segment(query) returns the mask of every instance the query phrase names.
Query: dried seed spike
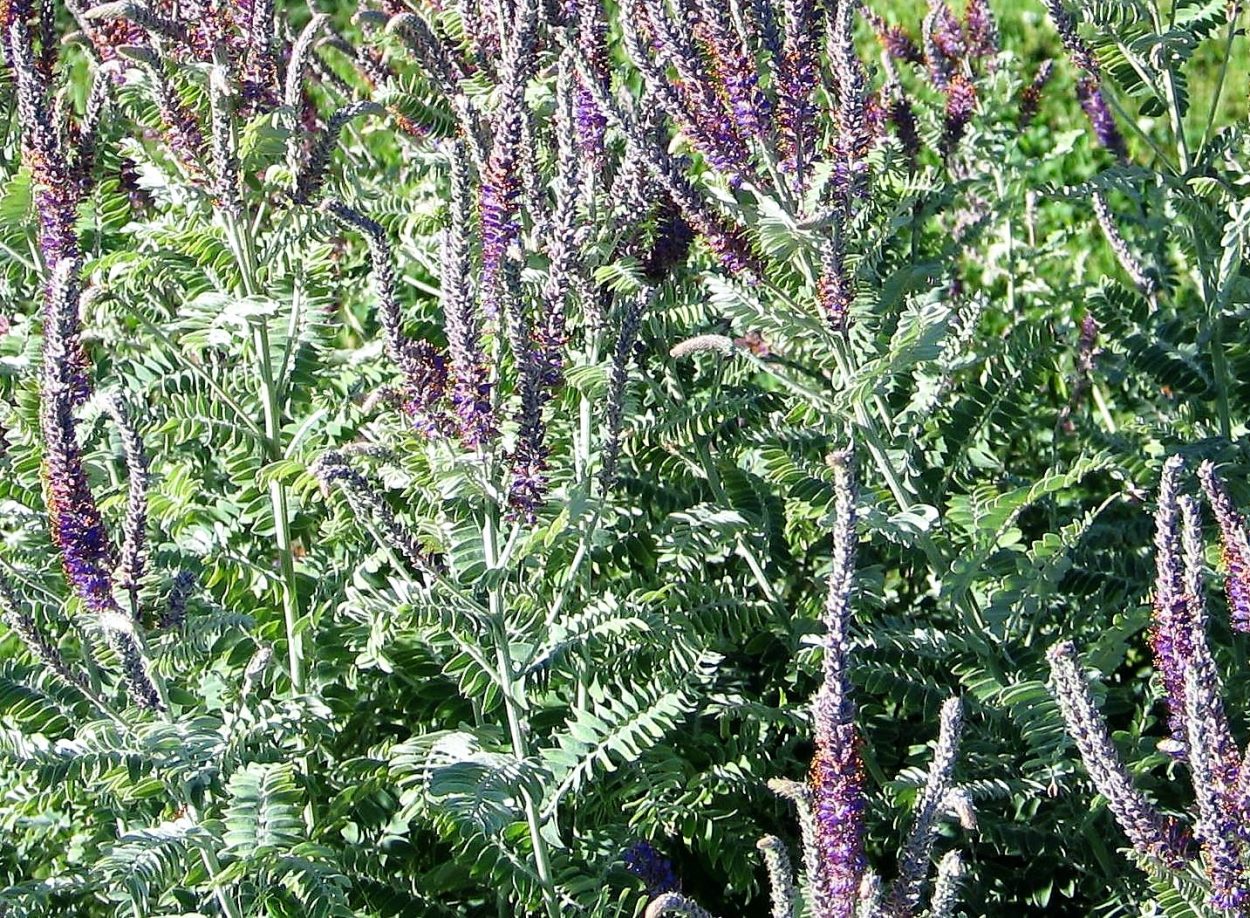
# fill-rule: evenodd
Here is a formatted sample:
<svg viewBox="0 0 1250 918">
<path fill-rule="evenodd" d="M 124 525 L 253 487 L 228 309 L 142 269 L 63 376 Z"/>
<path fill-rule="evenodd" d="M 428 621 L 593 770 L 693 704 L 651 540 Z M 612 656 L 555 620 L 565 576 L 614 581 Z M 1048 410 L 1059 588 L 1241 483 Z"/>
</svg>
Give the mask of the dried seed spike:
<svg viewBox="0 0 1250 918">
<path fill-rule="evenodd" d="M 717 352 L 725 356 L 731 356 L 739 349 L 733 339 L 723 335 L 715 334 L 706 334 L 692 337 L 684 340 L 672 346 L 669 352 L 672 357 L 679 360 L 700 353 L 712 351 Z"/>
<path fill-rule="evenodd" d="M 757 848 L 762 852 L 770 885 L 772 918 L 792 918 L 796 904 L 792 868 L 784 845 L 777 836 L 766 835 L 757 842 Z"/>
<path fill-rule="evenodd" d="M 330 20 L 329 14 L 317 12 L 302 31 L 292 47 L 284 84 L 283 105 L 297 111 L 301 103 L 303 75 L 319 33 L 326 27 Z"/>
<path fill-rule="evenodd" d="M 334 112 L 296 177 L 295 186 L 292 197 L 296 203 L 304 205 L 311 204 L 324 186 L 328 175 L 330 161 L 342 131 L 351 120 L 361 116 L 385 114 L 385 110 L 380 104 L 366 100 L 345 105 Z"/>
<path fill-rule="evenodd" d="M 135 426 L 123 400 L 115 392 L 104 396 L 103 406 L 116 425 L 122 441 L 128 475 L 128 497 L 123 529 L 123 543 L 115 576 L 117 585 L 130 595 L 132 615 L 137 615 L 139 607 L 138 599 L 139 583 L 144 573 L 147 538 L 147 503 L 149 479 L 148 462 L 142 438 Z"/>
<path fill-rule="evenodd" d="M 150 32 L 177 42 L 185 42 L 188 36 L 181 24 L 158 13 L 146 5 L 132 0 L 118 0 L 89 8 L 81 16 L 87 20 L 109 20 L 128 19 Z"/>
</svg>

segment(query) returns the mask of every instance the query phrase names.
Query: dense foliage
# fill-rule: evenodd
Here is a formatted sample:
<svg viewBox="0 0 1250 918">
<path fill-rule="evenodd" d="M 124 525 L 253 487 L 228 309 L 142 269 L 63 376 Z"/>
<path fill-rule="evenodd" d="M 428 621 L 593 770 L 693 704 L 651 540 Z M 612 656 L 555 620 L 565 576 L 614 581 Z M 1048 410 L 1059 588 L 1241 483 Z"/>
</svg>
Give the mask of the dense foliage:
<svg viewBox="0 0 1250 918">
<path fill-rule="evenodd" d="M 1235 0 L 927 0 L 365 0 L 361 2 L 0 0 L 0 532 L 0 915 L 755 915 L 1250 914 L 1250 691 L 1245 677 L 1250 619 L 1250 346 L 1240 325 L 1250 304 L 1250 166 L 1243 4 Z"/>
</svg>

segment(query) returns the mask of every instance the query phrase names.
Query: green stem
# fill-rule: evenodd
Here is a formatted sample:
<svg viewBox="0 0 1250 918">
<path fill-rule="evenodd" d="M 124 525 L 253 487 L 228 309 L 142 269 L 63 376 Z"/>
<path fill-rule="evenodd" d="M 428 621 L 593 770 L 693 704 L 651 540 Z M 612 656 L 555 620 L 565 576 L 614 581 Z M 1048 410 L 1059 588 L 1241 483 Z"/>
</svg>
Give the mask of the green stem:
<svg viewBox="0 0 1250 918">
<path fill-rule="evenodd" d="M 1227 360 L 1224 350 L 1222 317 L 1216 315 L 1211 318 L 1212 326 L 1210 343 L 1212 368 L 1216 389 L 1217 411 L 1220 433 L 1225 440 L 1231 440 L 1231 419 L 1228 380 L 1229 374 Z"/>
<path fill-rule="evenodd" d="M 306 664 L 302 636 L 298 630 L 300 615 L 298 589 L 286 489 L 281 481 L 271 480 L 268 488 L 275 530 L 275 537 L 282 583 L 284 623 L 288 649 L 288 666 L 293 691 L 300 694 L 304 689 Z M 283 455 L 278 383 L 274 378 L 272 356 L 266 319 L 261 317 L 252 321 L 253 345 L 260 384 L 259 396 L 262 406 L 267 462 L 279 461 Z M 256 296 L 260 289 L 258 263 L 251 235 L 237 215 L 226 213 L 225 218 L 227 235 L 237 260 L 245 296 Z"/>
<path fill-rule="evenodd" d="M 1232 48 L 1237 32 L 1237 23 L 1241 10 L 1240 0 L 1232 8 L 1228 25 L 1228 30 L 1221 58 L 1219 75 L 1210 105 L 1206 122 L 1201 138 L 1199 149 L 1200 157 L 1206 149 L 1222 97 L 1232 52 Z"/>
<path fill-rule="evenodd" d="M 488 571 L 492 574 L 488 597 L 492 623 L 495 633 L 498 675 L 514 756 L 520 761 L 527 759 L 529 754 L 522 718 L 523 703 L 517 694 L 518 685 L 514 684 L 515 666 L 512 659 L 505 618 L 505 609 L 501 578 L 497 577 L 498 549 L 496 507 L 488 505 L 483 520 L 483 548 Z M 528 791 L 522 791 L 522 797 L 544 903 L 549 918 L 559 918 L 559 902 L 553 881 L 546 841 L 542 836 L 539 809 Z"/>
</svg>

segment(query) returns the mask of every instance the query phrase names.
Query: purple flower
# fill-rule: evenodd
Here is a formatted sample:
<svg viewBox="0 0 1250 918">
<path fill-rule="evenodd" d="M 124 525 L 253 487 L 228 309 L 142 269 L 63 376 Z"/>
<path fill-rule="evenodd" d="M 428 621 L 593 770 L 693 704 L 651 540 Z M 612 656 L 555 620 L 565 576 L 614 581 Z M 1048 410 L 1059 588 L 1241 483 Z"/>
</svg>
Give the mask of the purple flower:
<svg viewBox="0 0 1250 918">
<path fill-rule="evenodd" d="M 926 61 L 930 78 L 934 85 L 944 90 L 968 51 L 959 20 L 944 0 L 930 0 L 928 12 L 924 20 L 923 36 Z"/>
<path fill-rule="evenodd" d="M 1204 491 L 1213 509 L 1220 532 L 1222 556 L 1226 572 L 1225 587 L 1231 624 L 1233 628 L 1244 633 L 1250 633 L 1250 542 L 1247 538 L 1244 517 L 1234 506 L 1223 482 L 1215 471 L 1213 463 L 1206 461 L 1200 465 L 1198 473 Z"/>
<path fill-rule="evenodd" d="M 448 375 L 445 357 L 437 348 L 425 341 L 412 342 L 405 334 L 402 311 L 399 303 L 394 258 L 384 228 L 374 220 L 334 199 L 325 199 L 320 208 L 343 224 L 358 230 L 364 235 L 368 246 L 386 354 L 401 372 L 404 382 L 400 398 L 402 407 L 417 429 L 429 436 L 447 431 L 449 424 L 443 410 Z"/>
<path fill-rule="evenodd" d="M 900 24 L 890 25 L 881 15 L 864 6 L 861 12 L 871 26 L 878 41 L 889 57 L 895 61 L 919 65 L 924 62 L 924 57 L 919 47 Z"/>
<path fill-rule="evenodd" d="M 750 172 L 749 153 L 730 110 L 716 91 L 716 80 L 707 70 L 690 37 L 690 24 L 674 24 L 665 5 L 657 0 L 641 0 L 635 10 L 638 26 L 628 16 L 622 19 L 622 35 L 628 53 L 640 70 L 648 88 L 708 162 L 731 183 L 740 183 Z M 638 25 L 647 30 L 657 58 L 653 62 L 642 46 Z M 664 71 L 665 66 L 671 66 L 678 77 L 671 82 Z"/>
<path fill-rule="evenodd" d="M 1054 61 L 1047 59 L 1040 64 L 1030 84 L 1021 91 L 1019 105 L 1018 124 L 1022 127 L 1027 126 L 1032 120 L 1039 110 L 1043 89 L 1052 76 L 1054 68 Z"/>
<path fill-rule="evenodd" d="M 944 154 L 949 155 L 956 147 L 963 136 L 975 112 L 978 100 L 975 86 L 970 79 L 960 72 L 952 76 L 946 87 L 946 99 L 941 148 Z"/>
<path fill-rule="evenodd" d="M 578 49 L 591 68 L 592 76 L 577 75 L 577 88 L 575 104 L 578 146 L 585 160 L 585 168 L 590 172 L 597 172 L 602 169 L 605 159 L 606 117 L 594 100 L 593 94 L 584 83 L 584 79 L 595 79 L 604 88 L 610 84 L 610 66 L 607 42 L 608 27 L 604 18 L 603 5 L 597 0 L 571 0 L 575 9 Z"/>
<path fill-rule="evenodd" d="M 74 259 L 78 251 L 76 229 L 77 207 L 80 202 L 81 186 L 70 173 L 68 152 L 52 115 L 49 87 L 46 76 L 36 64 L 30 31 L 19 6 L 8 14 L 12 21 L 2 37 L 5 41 L 17 92 L 17 116 L 22 132 L 24 162 L 31 172 L 35 185 L 34 197 L 39 224 L 39 246 L 46 266 L 50 270 L 64 258 Z"/>
<path fill-rule="evenodd" d="M 821 261 L 821 272 L 817 287 L 818 302 L 832 328 L 839 333 L 845 333 L 849 327 L 850 307 L 853 296 L 852 283 L 847 271 L 844 252 L 839 232 L 835 232 L 822 246 Z"/>
<path fill-rule="evenodd" d="M 651 283 L 660 283 L 673 270 L 686 262 L 695 234 L 679 210 L 669 199 L 665 198 L 660 206 L 651 243 L 641 259 L 643 274 Z"/>
<path fill-rule="evenodd" d="M 815 93 L 820 77 L 818 50 L 822 7 L 811 0 L 782 0 L 782 56 L 776 76 L 778 143 L 783 170 L 793 176 L 795 190 L 801 194 L 806 189 L 810 176 L 810 170 L 816 158 L 817 131 Z"/>
<path fill-rule="evenodd" d="M 974 58 L 992 58 L 999 50 L 999 34 L 997 24 L 988 0 L 968 0 L 965 15 L 964 29 L 967 36 L 968 54 Z"/>
<path fill-rule="evenodd" d="M 542 380 L 542 361 L 537 349 L 530 347 L 516 357 L 521 366 L 521 404 L 517 415 L 518 425 L 517 441 L 509 460 L 511 474 L 507 499 L 511 515 L 531 523 L 535 520 L 547 489 L 546 472 L 550 451 L 545 442 L 546 426 L 543 418 L 546 390 Z"/>
<path fill-rule="evenodd" d="M 404 376 L 404 386 L 401 394 L 402 408 L 415 429 L 428 437 L 448 433 L 449 421 L 444 410 L 448 381 L 448 370 L 446 357 L 438 348 L 426 341 L 405 341 L 399 363 Z"/>
<path fill-rule="evenodd" d="M 1099 143 L 1118 158 L 1123 159 L 1127 153 L 1125 144 L 1101 89 L 1100 82 L 1097 77 L 1085 74 L 1077 82 L 1077 97 L 1082 109 L 1088 117 L 1095 136 Z"/>
<path fill-rule="evenodd" d="M 480 339 L 480 319 L 470 282 L 469 219 L 469 177 L 464 147 L 457 143 L 451 154 L 452 195 L 449 205 L 451 224 L 443 238 L 442 255 L 442 301 L 452 376 L 451 400 L 456 416 L 461 442 L 470 449 L 477 448 L 495 438 L 496 430 L 489 375 Z"/>
<path fill-rule="evenodd" d="M 197 578 L 193 572 L 186 570 L 180 570 L 175 576 L 165 602 L 165 606 L 158 623 L 160 628 L 164 630 L 174 630 L 180 628 L 186 619 L 187 607 L 191 594 L 197 585 Z"/>
<path fill-rule="evenodd" d="M 744 45 L 729 17 L 728 6 L 709 0 L 697 0 L 698 17 L 694 30 L 706 51 L 739 130 L 746 136 L 765 137 L 769 127 L 769 105 L 759 86 L 758 75 L 748 47 Z"/>
<path fill-rule="evenodd" d="M 832 193 L 836 207 L 845 214 L 852 198 L 867 196 L 867 156 L 875 136 L 875 132 L 868 108 L 867 79 L 863 65 L 856 53 L 853 40 L 855 4 L 842 2 L 838 7 L 829 31 L 829 52 L 838 87 L 837 123 L 838 135 L 834 145 L 835 166 L 832 182 Z"/>
<path fill-rule="evenodd" d="M 1096 75 L 1099 71 L 1097 60 L 1092 51 L 1078 33 L 1075 19 L 1065 5 L 1064 0 L 1043 0 L 1063 45 L 1073 63 L 1090 75 Z"/>
<path fill-rule="evenodd" d="M 639 840 L 630 845 L 621 856 L 628 871 L 642 881 L 650 898 L 669 892 L 680 893 L 681 883 L 670 860 L 664 857 L 647 841 Z"/>
<path fill-rule="evenodd" d="M 509 43 L 504 52 L 500 105 L 494 119 L 495 135 L 481 183 L 479 200 L 483 252 L 481 288 L 484 305 L 489 316 L 497 316 L 502 292 L 499 288 L 505 261 L 520 239 L 519 200 L 522 192 L 521 173 L 526 166 L 523 162 L 524 135 L 526 118 L 525 89 L 534 68 L 537 16 L 533 0 L 523 0 L 517 5 Z"/>
<path fill-rule="evenodd" d="M 913 161 L 918 157 L 921 147 L 919 131 L 914 110 L 908 97 L 902 87 L 896 82 L 891 82 L 885 87 L 886 111 L 887 118 L 894 127 L 897 137 L 905 155 Z"/>
</svg>

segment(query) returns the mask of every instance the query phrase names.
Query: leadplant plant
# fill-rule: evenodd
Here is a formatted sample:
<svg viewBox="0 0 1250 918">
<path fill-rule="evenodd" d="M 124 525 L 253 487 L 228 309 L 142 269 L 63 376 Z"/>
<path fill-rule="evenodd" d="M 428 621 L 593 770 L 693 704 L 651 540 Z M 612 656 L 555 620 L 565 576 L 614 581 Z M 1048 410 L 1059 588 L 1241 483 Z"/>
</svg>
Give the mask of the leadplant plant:
<svg viewBox="0 0 1250 918">
<path fill-rule="evenodd" d="M 1239 2 L 876 3 L 871 0 L 372 0 L 328 3 L 0 0 L 0 302 L 0 401 L 4 401 L 0 546 L 0 912 L 22 915 L 724 915 L 1227 914 L 1245 909 L 1244 657 L 1248 600 L 1245 467 L 1245 140 Z M 1191 462 L 1219 526 L 1226 597 L 1201 599 L 1206 547 L 1178 455 Z M 1076 664 L 1076 646 L 1107 681 L 1096 705 Z M 1115 820 L 1133 849 L 1126 861 L 1105 841 Z M 1161 478 L 1154 531 L 1139 506 Z M 1087 776 L 1108 806 L 1089 806 Z"/>
</svg>

